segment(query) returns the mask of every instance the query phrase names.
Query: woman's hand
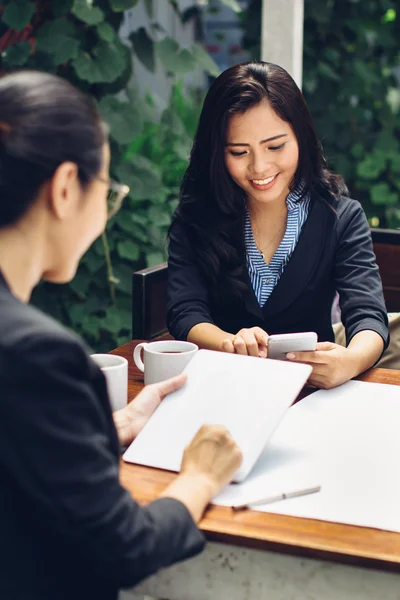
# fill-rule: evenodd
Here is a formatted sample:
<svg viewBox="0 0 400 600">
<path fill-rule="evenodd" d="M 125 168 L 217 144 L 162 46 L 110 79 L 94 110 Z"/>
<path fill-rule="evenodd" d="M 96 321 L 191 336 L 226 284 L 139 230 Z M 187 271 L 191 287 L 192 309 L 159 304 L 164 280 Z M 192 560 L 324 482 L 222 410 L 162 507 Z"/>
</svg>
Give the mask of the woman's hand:
<svg viewBox="0 0 400 600">
<path fill-rule="evenodd" d="M 308 380 L 310 384 L 319 388 L 328 389 L 333 388 L 342 384 L 359 374 L 359 360 L 357 354 L 352 350 L 331 342 L 322 342 L 317 344 L 316 351 L 310 352 L 303 352 L 287 353 L 288 361 L 306 363 L 313 367 L 313 371 Z"/>
<path fill-rule="evenodd" d="M 225 427 L 218 425 L 203 425 L 185 450 L 182 461 L 181 470 L 182 476 L 186 476 L 203 479 L 207 488 L 208 488 L 211 499 L 219 493 L 224 486 L 230 482 L 234 474 L 240 466 L 242 461 L 242 454 L 239 448 L 230 435 L 228 431 Z"/>
<path fill-rule="evenodd" d="M 187 374 L 182 374 L 178 376 L 159 383 L 148 385 L 124 408 L 113 413 L 114 421 L 117 430 L 121 445 L 127 445 L 136 437 L 165 396 L 181 388 L 185 383 L 187 379 Z"/>
<path fill-rule="evenodd" d="M 237 354 L 253 356 L 263 358 L 267 358 L 268 335 L 265 331 L 258 327 L 255 327 L 247 329 L 242 329 L 235 335 L 230 338 L 226 338 L 222 343 L 222 350 L 229 353 L 237 353 Z"/>
</svg>

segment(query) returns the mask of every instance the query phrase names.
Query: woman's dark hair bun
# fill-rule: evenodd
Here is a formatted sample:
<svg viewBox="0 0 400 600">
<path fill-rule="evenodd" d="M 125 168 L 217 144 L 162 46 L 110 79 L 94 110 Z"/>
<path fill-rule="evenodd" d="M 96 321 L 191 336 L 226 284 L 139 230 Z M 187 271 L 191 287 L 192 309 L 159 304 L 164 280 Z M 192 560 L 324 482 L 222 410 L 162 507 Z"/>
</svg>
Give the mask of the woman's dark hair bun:
<svg viewBox="0 0 400 600">
<path fill-rule="evenodd" d="M 79 180 L 84 188 L 101 170 L 103 145 L 107 140 L 107 128 L 103 123 L 97 110 L 91 100 L 65 80 L 55 75 L 34 71 L 21 71 L 16 73 L 6 75 L 0 79 L 0 227 L 11 225 L 21 218 L 35 200 L 40 187 L 50 178 L 61 163 L 72 160 L 78 167 Z"/>
</svg>

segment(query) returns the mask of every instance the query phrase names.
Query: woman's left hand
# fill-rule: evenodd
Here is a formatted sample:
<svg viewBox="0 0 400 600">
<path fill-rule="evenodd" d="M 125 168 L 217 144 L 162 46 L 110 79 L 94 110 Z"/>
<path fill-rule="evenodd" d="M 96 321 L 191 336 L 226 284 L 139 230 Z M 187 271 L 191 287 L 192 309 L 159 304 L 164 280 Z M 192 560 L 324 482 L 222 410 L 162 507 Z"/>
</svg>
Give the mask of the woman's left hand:
<svg viewBox="0 0 400 600">
<path fill-rule="evenodd" d="M 359 367 L 357 357 L 353 351 L 349 349 L 331 342 L 322 342 L 317 344 L 316 351 L 310 352 L 296 352 L 287 354 L 287 359 L 293 362 L 307 363 L 313 367 L 313 371 L 308 380 L 310 384 L 319 388 L 328 389 L 338 386 L 356 376 L 359 372 Z"/>
<path fill-rule="evenodd" d="M 127 445 L 135 438 L 147 422 L 150 417 L 165 397 L 167 395 L 181 388 L 186 383 L 187 377 L 186 373 L 159 383 L 148 385 L 124 408 L 113 413 L 114 421 L 118 434 L 121 445 Z"/>
</svg>

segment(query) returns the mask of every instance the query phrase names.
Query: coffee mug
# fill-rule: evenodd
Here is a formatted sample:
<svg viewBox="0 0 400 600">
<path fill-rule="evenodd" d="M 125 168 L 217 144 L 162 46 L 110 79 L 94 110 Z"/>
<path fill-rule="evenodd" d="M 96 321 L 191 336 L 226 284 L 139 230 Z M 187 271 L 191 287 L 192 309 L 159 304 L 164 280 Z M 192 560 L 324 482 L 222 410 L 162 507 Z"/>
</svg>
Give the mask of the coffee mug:
<svg viewBox="0 0 400 600">
<path fill-rule="evenodd" d="M 197 345 L 186 341 L 167 340 L 147 343 L 141 343 L 136 346 L 133 354 L 134 362 L 139 369 L 144 372 L 144 381 L 146 385 L 159 382 L 180 374 L 199 349 Z M 141 354 L 142 348 L 144 356 L 142 361 Z"/>
<path fill-rule="evenodd" d="M 128 393 L 128 362 L 124 357 L 108 354 L 92 354 L 91 357 L 94 361 L 101 369 L 106 379 L 107 386 L 110 403 L 113 411 L 118 410 L 127 405 Z"/>
</svg>

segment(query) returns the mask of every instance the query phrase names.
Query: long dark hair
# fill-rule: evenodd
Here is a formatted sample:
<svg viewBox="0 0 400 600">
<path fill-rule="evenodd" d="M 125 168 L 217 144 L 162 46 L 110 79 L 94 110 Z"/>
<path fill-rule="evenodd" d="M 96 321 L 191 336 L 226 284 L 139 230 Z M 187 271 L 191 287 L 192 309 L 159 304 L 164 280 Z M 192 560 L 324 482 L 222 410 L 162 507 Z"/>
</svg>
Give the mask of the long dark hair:
<svg viewBox="0 0 400 600">
<path fill-rule="evenodd" d="M 242 113 L 266 100 L 282 120 L 290 124 L 297 139 L 299 150 L 299 160 L 297 169 L 290 187 L 294 189 L 302 180 L 305 184 L 305 193 L 314 191 L 316 197 L 332 204 L 342 195 L 348 193 L 342 177 L 330 173 L 304 97 L 292 78 L 284 69 L 274 64 L 265 62 L 250 62 L 231 67 L 221 74 L 210 87 L 204 102 L 190 157 L 190 162 L 181 185 L 180 200 L 176 216 L 183 224 L 192 242 L 196 260 L 209 286 L 211 295 L 227 296 L 231 299 L 242 296 L 247 286 L 244 280 L 244 243 L 242 234 L 245 211 L 245 199 L 243 191 L 230 177 L 224 162 L 224 150 L 229 120 L 232 115 Z"/>
<path fill-rule="evenodd" d="M 78 167 L 78 175 L 82 187 L 87 186 L 99 173 L 102 163 L 102 148 L 107 139 L 107 130 L 95 108 L 88 98 L 66 81 L 54 75 L 35 71 L 23 71 L 8 75 L 0 79 L 0 228 L 16 223 L 24 214 L 34 201 L 42 184 L 49 180 L 59 165 L 66 161 L 73 161 Z"/>
</svg>

